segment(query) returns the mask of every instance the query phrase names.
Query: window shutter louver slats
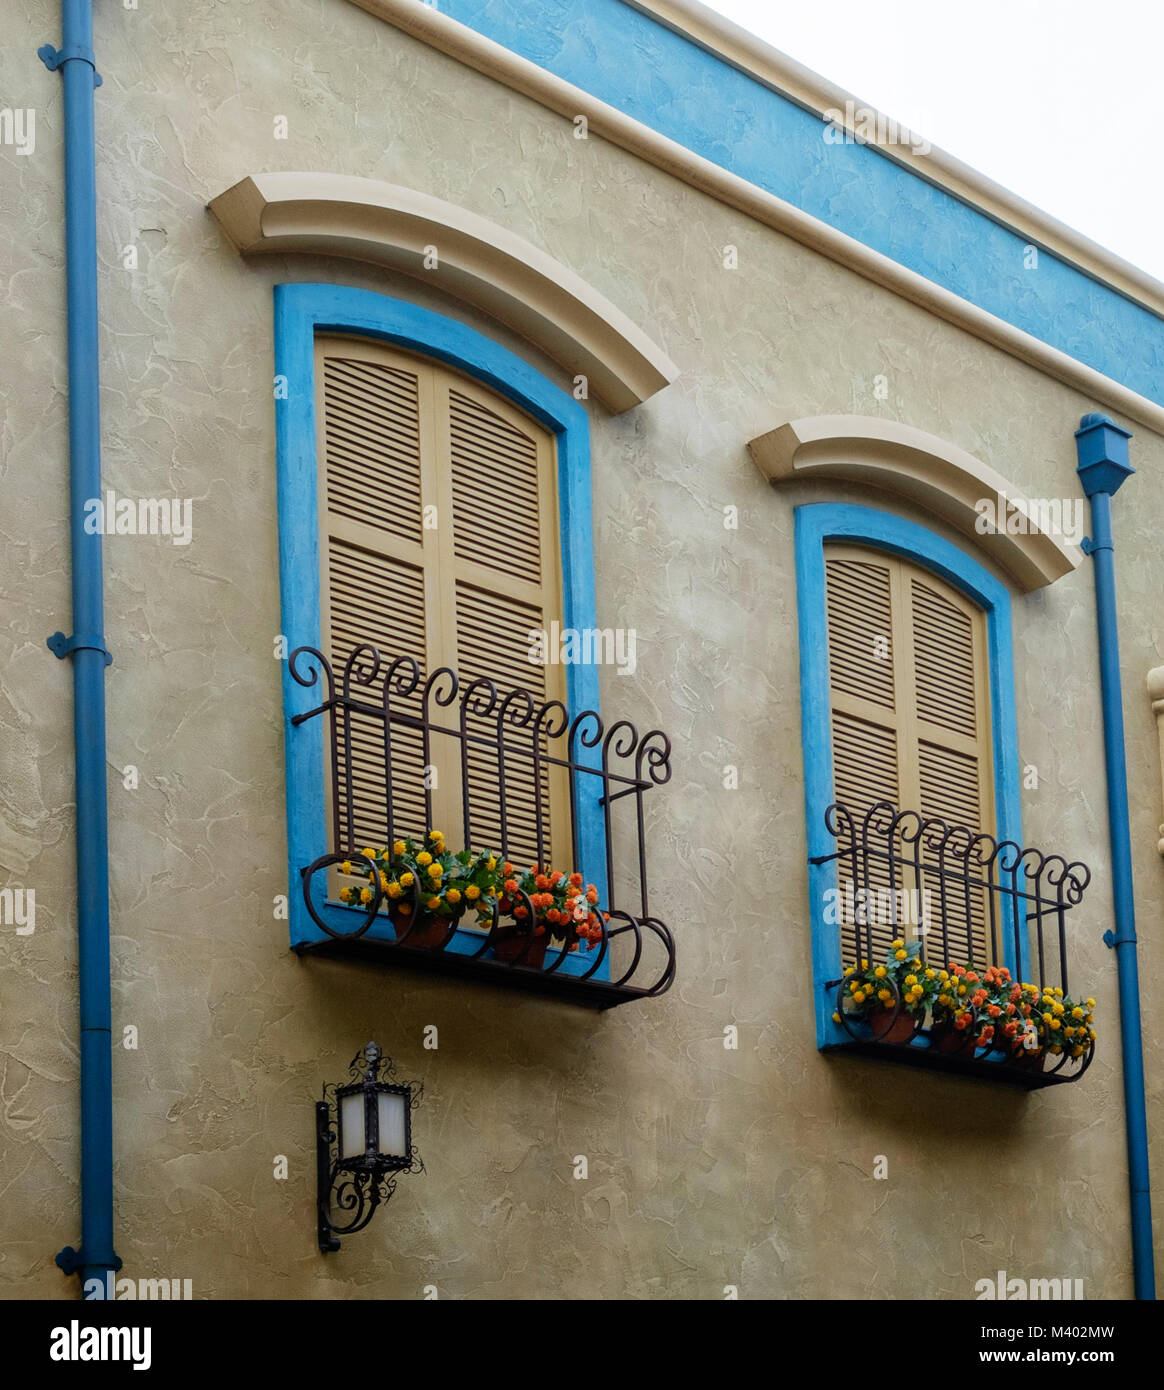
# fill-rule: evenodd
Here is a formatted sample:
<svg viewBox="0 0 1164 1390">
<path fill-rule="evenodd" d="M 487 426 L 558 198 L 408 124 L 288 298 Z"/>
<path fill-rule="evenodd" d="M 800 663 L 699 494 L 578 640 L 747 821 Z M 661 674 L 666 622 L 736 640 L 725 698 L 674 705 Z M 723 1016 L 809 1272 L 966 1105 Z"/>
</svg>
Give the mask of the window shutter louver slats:
<svg viewBox="0 0 1164 1390">
<path fill-rule="evenodd" d="M 329 546 L 330 610 L 330 649 L 328 653 L 338 683 L 351 650 L 364 642 L 377 646 L 386 662 L 401 654 L 417 655 L 424 676 L 426 631 L 424 574 L 419 569 L 332 539 Z M 355 714 L 352 718 L 352 765 L 355 841 L 351 848 L 382 845 L 388 836 L 383 767 L 383 726 L 380 720 Z M 396 834 L 422 834 L 424 829 L 423 760 L 420 732 L 397 725 L 393 730 L 393 762 L 397 783 L 393 804 Z M 417 698 L 395 703 L 408 713 L 420 713 Z"/>
<path fill-rule="evenodd" d="M 417 378 L 382 364 L 326 356 L 323 363 L 324 439 L 327 511 L 419 544 L 422 540 L 419 403 Z"/>
<path fill-rule="evenodd" d="M 458 560 L 518 577 L 536 585 L 541 581 L 541 553 L 538 450 L 534 439 L 461 392 L 450 388 L 449 428 L 454 516 L 454 546 Z"/>
<path fill-rule="evenodd" d="M 833 689 L 894 710 L 894 667 L 890 575 L 888 566 L 877 562 L 833 559 L 827 565 L 827 599 L 829 634 L 830 681 Z"/>
<path fill-rule="evenodd" d="M 920 718 L 971 738 L 976 736 L 975 660 L 971 615 L 956 607 L 915 577 L 911 581 L 911 590 L 917 701 L 917 713 Z"/>
<path fill-rule="evenodd" d="M 826 551 L 826 595 L 832 716 L 835 799 L 847 805 L 857 825 L 868 808 L 882 799 L 976 833 L 993 831 L 988 695 L 984 616 L 942 582 L 903 559 L 854 546 L 829 545 Z M 982 966 L 990 961 L 985 893 L 947 880 L 944 917 L 950 955 Z M 899 866 L 891 883 L 889 865 L 871 858 L 858 886 L 916 888 L 912 868 Z M 941 893 L 938 873 L 925 872 L 922 885 L 930 890 L 929 955 L 941 954 Z M 911 934 L 908 924 L 873 926 L 874 954 L 883 955 L 894 935 Z M 845 960 L 855 956 L 858 937 L 846 911 L 840 926 Z M 937 849 L 924 842 L 919 852 L 923 866 L 938 867 Z M 844 856 L 838 862 L 838 885 L 843 891 L 853 872 Z M 946 868 L 964 871 L 965 861 L 947 856 Z M 897 844 L 896 853 L 912 861 L 914 848 Z M 875 847 L 886 849 L 883 836 Z"/>
<path fill-rule="evenodd" d="M 465 681 L 489 675 L 504 694 L 516 687 L 527 689 L 537 706 L 546 698 L 546 668 L 528 661 L 528 631 L 545 626 L 542 610 L 459 582 L 457 586 L 457 618 L 459 654 Z M 514 862 L 528 865 L 538 860 L 533 768 L 528 761 L 517 762 L 507 757 L 505 767 L 507 854 Z M 473 786 L 492 786 L 495 794 L 483 804 L 473 797 L 473 832 L 482 843 L 501 849 L 499 762 L 494 749 L 471 746 L 469 758 L 470 776 Z M 543 858 L 550 856 L 551 835 L 548 768 L 542 766 Z M 530 731 L 507 725 L 502 733 L 506 743 L 533 749 Z M 470 728 L 493 741 L 496 736 L 496 720 L 469 720 Z"/>
</svg>

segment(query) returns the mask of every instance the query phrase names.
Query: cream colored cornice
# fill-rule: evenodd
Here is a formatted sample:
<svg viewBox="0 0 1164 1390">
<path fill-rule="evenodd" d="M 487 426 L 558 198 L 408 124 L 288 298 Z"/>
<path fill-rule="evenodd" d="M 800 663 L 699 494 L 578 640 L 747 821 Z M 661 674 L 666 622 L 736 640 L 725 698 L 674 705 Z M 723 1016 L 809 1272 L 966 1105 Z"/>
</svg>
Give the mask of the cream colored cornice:
<svg viewBox="0 0 1164 1390">
<path fill-rule="evenodd" d="M 1078 567 L 1083 553 L 1057 530 L 1043 526 L 1041 514 L 1006 478 L 967 452 L 938 437 L 899 422 L 860 416 L 833 415 L 791 421 L 751 441 L 748 449 L 764 477 L 775 485 L 795 479 L 820 478 L 870 485 L 907 500 L 941 518 L 970 538 L 1026 591 L 1045 586 Z M 1023 515 L 1023 530 L 1018 535 L 983 527 L 985 519 L 1005 518 L 1011 512 Z"/>
<path fill-rule="evenodd" d="M 235 246 L 245 255 L 294 252 L 334 255 L 383 265 L 428 280 L 456 298 L 475 305 L 523 335 L 574 375 L 586 376 L 590 392 L 617 414 L 639 404 L 675 379 L 678 368 L 625 315 L 576 274 L 515 234 L 462 208 L 418 192 L 376 180 L 329 173 L 280 173 L 252 174 L 210 201 L 210 208 Z"/>
<path fill-rule="evenodd" d="M 909 145 L 869 139 L 882 153 L 1067 261 L 1164 317 L 1164 284 L 943 151 L 931 147 L 922 154 Z M 647 14 L 817 115 L 853 109 L 868 113 L 875 109 L 696 0 L 621 0 L 628 5 Z"/>
<path fill-rule="evenodd" d="M 1164 407 L 985 311 L 677 143 L 418 0 L 350 0 L 359 7 L 567 118 L 585 114 L 590 135 L 606 139 L 705 193 L 784 234 L 1075 389 L 1088 400 L 1164 434 Z"/>
</svg>

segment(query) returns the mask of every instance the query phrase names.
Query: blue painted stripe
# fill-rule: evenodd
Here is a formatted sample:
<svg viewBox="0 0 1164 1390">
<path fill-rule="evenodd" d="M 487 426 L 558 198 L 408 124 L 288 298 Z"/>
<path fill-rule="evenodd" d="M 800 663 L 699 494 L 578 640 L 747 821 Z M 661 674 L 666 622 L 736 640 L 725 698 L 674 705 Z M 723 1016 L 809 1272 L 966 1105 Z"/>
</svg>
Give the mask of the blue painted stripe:
<svg viewBox="0 0 1164 1390">
<path fill-rule="evenodd" d="M 834 788 L 827 647 L 825 544 L 833 540 L 875 546 L 927 567 L 985 610 L 991 696 L 993 764 L 997 839 L 1022 844 L 1017 735 L 1015 717 L 1010 598 L 1007 589 L 968 554 L 923 527 L 872 507 L 824 503 L 799 506 L 794 512 L 800 663 L 802 737 L 809 860 L 834 853 L 837 844 L 824 825 L 825 810 L 834 801 Z M 826 892 L 837 887 L 837 861 L 808 867 L 818 1046 L 847 1042 L 848 1034 L 831 1020 L 835 1002 L 823 986 L 840 978 L 842 967 L 839 931 L 825 920 Z M 1012 969 L 1016 968 L 1004 933 L 1004 957 Z"/>
<path fill-rule="evenodd" d="M 557 443 L 564 625 L 582 630 L 596 627 L 588 418 L 581 404 L 515 355 L 464 324 L 401 300 L 348 286 L 302 283 L 275 286 L 274 322 L 276 377 L 287 394 L 275 396 L 282 629 L 290 651 L 300 646 L 322 647 L 315 406 L 314 343 L 316 332 L 345 331 L 388 342 L 443 362 L 474 377 L 527 412 L 555 434 Z M 327 851 L 323 718 L 293 728 L 289 719 L 321 702 L 320 687 L 299 686 L 285 664 L 283 675 L 291 945 L 325 939 L 302 902 L 299 871 Z M 604 818 L 597 802 L 599 779 L 578 773 L 580 862 L 576 867 L 607 901 Z M 598 671 L 595 665 L 578 663 L 567 666 L 568 704 L 572 712 L 599 708 Z M 351 931 L 353 910 L 325 903 L 322 871 L 313 883 L 313 903 L 321 916 L 339 931 Z M 466 953 L 479 949 L 480 935 L 459 931 L 445 949 Z M 591 964 L 581 952 L 562 963 L 561 973 L 580 974 Z M 579 749 L 577 762 L 600 767 L 598 750 Z M 374 924 L 368 935 L 392 939 L 387 922 Z M 609 978 L 609 964 L 605 961 L 594 978 Z"/>
<path fill-rule="evenodd" d="M 1164 329 L 1158 316 L 1042 248 L 1036 270 L 1024 268 L 1025 238 L 867 145 L 825 143 L 822 119 L 620 0 L 442 0 L 441 11 L 722 167 L 790 203 L 941 286 L 1158 403 L 1164 405 Z"/>
</svg>

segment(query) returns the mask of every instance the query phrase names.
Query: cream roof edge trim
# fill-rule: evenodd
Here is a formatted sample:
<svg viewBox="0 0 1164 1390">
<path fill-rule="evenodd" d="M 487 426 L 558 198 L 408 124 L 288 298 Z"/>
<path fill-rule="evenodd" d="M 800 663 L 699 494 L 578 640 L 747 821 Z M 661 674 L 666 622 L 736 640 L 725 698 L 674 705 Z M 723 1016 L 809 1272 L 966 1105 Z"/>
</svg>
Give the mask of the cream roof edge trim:
<svg viewBox="0 0 1164 1390">
<path fill-rule="evenodd" d="M 792 205 L 733 174 L 435 9 L 414 0 L 350 0 L 354 5 L 571 120 L 578 114 L 586 115 L 591 136 L 600 136 L 703 192 L 812 249 L 1082 393 L 1095 407 L 1105 406 L 1164 435 L 1164 407 L 947 290 Z"/>
<path fill-rule="evenodd" d="M 867 142 L 914 172 L 1046 247 L 1102 282 L 1164 317 L 1164 283 L 942 150 L 931 146 L 924 154 L 905 146 L 871 139 Z M 845 112 L 848 101 L 868 112 L 874 108 L 697 0 L 622 0 L 818 115 L 835 110 Z"/>
<path fill-rule="evenodd" d="M 821 478 L 870 485 L 907 500 L 940 517 L 967 536 L 1026 591 L 1042 588 L 1074 570 L 1082 561 L 1082 551 L 1046 522 L 1044 510 L 1034 505 L 1000 473 L 956 445 L 908 425 L 872 417 L 831 415 L 791 421 L 749 442 L 749 450 L 762 475 L 774 485 L 794 479 Z M 1020 535 L 977 529 L 982 517 L 998 515 L 1000 497 L 1027 514 L 1027 527 Z M 989 502 L 989 514 L 980 505 Z"/>
<path fill-rule="evenodd" d="M 623 313 L 574 272 L 508 230 L 465 209 L 411 189 L 371 179 L 333 173 L 281 172 L 248 175 L 208 204 L 231 241 L 243 255 L 301 253 L 327 254 L 379 264 L 428 280 L 456 298 L 475 305 L 524 336 L 571 373 L 587 377 L 590 392 L 616 413 L 635 407 L 676 379 L 679 370 L 659 347 Z M 425 247 L 437 247 L 438 268 L 424 269 Z"/>
</svg>

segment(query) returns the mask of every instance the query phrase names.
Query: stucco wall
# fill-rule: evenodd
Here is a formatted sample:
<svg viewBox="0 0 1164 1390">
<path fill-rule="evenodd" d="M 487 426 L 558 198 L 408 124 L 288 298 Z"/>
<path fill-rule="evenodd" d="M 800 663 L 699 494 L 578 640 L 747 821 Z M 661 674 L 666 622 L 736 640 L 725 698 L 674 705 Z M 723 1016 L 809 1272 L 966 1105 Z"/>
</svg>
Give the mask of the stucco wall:
<svg viewBox="0 0 1164 1390">
<path fill-rule="evenodd" d="M 97 38 L 104 480 L 121 495 L 193 498 L 194 543 L 116 536 L 105 543 L 115 1040 L 133 1024 L 141 1045 L 114 1051 L 118 1249 L 129 1275 L 192 1278 L 195 1297 L 418 1297 L 434 1283 L 443 1297 L 719 1297 L 730 1283 L 745 1297 L 964 1297 L 994 1272 L 1084 1279 L 1087 1298 L 1129 1296 L 1130 1262 L 1113 956 L 1099 941 L 1111 918 L 1092 583 L 1088 564 L 1044 592 L 1014 599 L 1020 757 L 1040 774 L 1022 802 L 1026 840 L 1090 862 L 1096 879 L 1072 927 L 1072 976 L 1097 997 L 1101 1051 L 1083 1084 L 1028 1095 L 814 1051 L 791 531 L 796 502 L 869 498 L 837 486 L 769 491 L 747 457 L 745 441 L 787 418 L 831 412 L 883 414 L 951 439 L 1038 496 L 1077 495 L 1072 430 L 1094 403 L 661 174 L 339 1 L 256 0 L 244 4 L 102 12 Z M 653 805 L 650 863 L 658 909 L 679 938 L 679 979 L 667 996 L 600 1015 L 532 998 L 290 954 L 271 901 L 286 890 L 271 341 L 271 285 L 325 278 L 407 297 L 476 326 L 566 384 L 534 350 L 425 285 L 343 261 L 241 261 L 204 208 L 209 198 L 258 169 L 327 169 L 396 181 L 463 205 L 523 235 L 593 283 L 661 343 L 682 369 L 677 384 L 618 419 L 592 407 L 599 621 L 639 633 L 637 678 L 604 677 L 605 709 L 673 734 L 675 775 Z M 0 501 L 5 618 L 0 635 L 0 870 L 36 891 L 36 933 L 0 929 L 0 1287 L 5 1297 L 54 1297 L 69 1289 L 51 1256 L 79 1236 L 70 680 L 43 640 L 69 620 L 60 85 L 33 57 L 59 24 L 51 0 L 16 0 L 0 59 L 2 103 L 37 108 L 36 153 L 0 149 L 5 416 Z M 314 1249 L 312 1100 L 373 1035 L 427 1091 L 414 1133 L 428 1169 L 336 1257 Z M 1140 430 L 1132 446 L 1139 473 L 1116 502 L 1136 884 L 1145 990 L 1163 965 L 1158 765 L 1143 677 L 1162 652 L 1157 539 L 1164 525 L 1164 441 Z M 1156 1182 L 1163 1184 L 1159 1040 L 1146 1038 Z M 740 790 L 722 791 L 724 765 L 740 767 Z M 723 1049 L 725 1025 L 739 1025 L 739 1051 Z M 421 1047 L 427 1024 L 439 1026 L 439 1051 Z M 723 529 L 727 504 L 740 507 L 740 530 Z M 725 245 L 738 247 L 739 269 L 721 268 Z M 577 1154 L 589 1157 L 589 1180 L 571 1176 Z"/>
</svg>

